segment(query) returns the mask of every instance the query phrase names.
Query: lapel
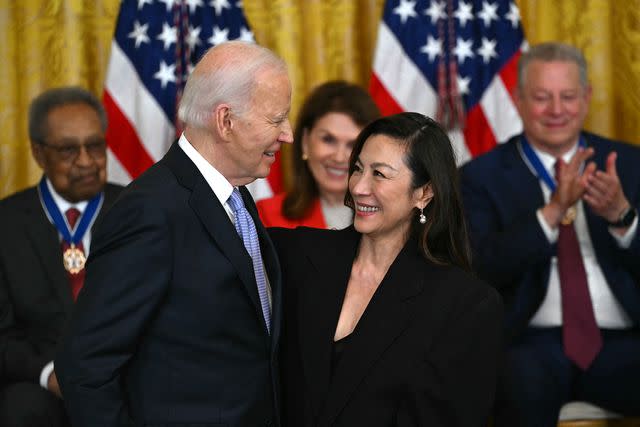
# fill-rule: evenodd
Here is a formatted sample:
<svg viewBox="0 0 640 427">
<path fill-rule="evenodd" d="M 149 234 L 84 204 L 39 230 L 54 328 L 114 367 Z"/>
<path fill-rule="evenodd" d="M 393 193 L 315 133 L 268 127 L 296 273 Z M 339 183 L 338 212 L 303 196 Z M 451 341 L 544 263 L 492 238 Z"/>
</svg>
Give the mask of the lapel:
<svg viewBox="0 0 640 427">
<path fill-rule="evenodd" d="M 411 302 L 414 297 L 422 292 L 423 286 L 422 274 L 416 274 L 425 263 L 417 251 L 414 240 L 407 243 L 389 269 L 361 318 L 343 354 L 339 365 L 331 376 L 331 360 L 333 339 L 360 236 L 352 227 L 336 233 L 336 240 L 325 239 L 307 253 L 313 268 L 302 288 L 299 318 L 299 336 L 304 373 L 315 418 L 330 424 L 347 402 L 358 385 L 383 353 L 409 324 L 414 312 Z M 329 250 L 332 256 L 326 256 Z"/>
<path fill-rule="evenodd" d="M 254 307 L 256 315 L 263 318 L 253 270 L 253 264 L 235 228 L 231 222 L 224 208 L 195 165 L 182 150 L 177 143 L 173 143 L 163 160 L 172 171 L 181 185 L 191 191 L 191 195 L 189 199 L 189 204 L 195 214 L 224 256 L 228 259 L 235 269 Z"/>
<path fill-rule="evenodd" d="M 113 204 L 123 188 L 112 184 L 107 183 L 103 191 L 104 193 L 104 200 L 99 212 L 91 227 L 91 233 L 93 234 L 96 226 L 102 219 L 106 213 Z"/>
<path fill-rule="evenodd" d="M 310 396 L 314 417 L 317 417 L 324 404 L 324 400 L 329 388 L 332 345 L 336 327 L 360 236 L 351 226 L 345 230 L 325 233 L 326 238 L 315 241 L 313 246 L 306 246 L 301 249 L 306 251 L 306 256 L 311 265 L 307 270 L 307 274 L 300 284 L 300 302 L 298 306 L 298 336 L 305 380 Z"/>
<path fill-rule="evenodd" d="M 25 209 L 26 236 L 34 248 L 43 265 L 46 277 L 48 277 L 67 313 L 71 312 L 73 304 L 69 281 L 62 263 L 62 259 L 61 246 L 57 230 L 49 221 L 43 209 L 36 189 L 34 187 L 34 203 Z"/>
<path fill-rule="evenodd" d="M 604 220 L 597 216 L 586 202 L 583 202 L 583 208 L 591 240 L 599 262 L 602 259 L 598 249 L 602 246 L 595 242 L 604 242 L 610 240 L 608 230 L 608 226 Z M 587 135 L 583 134 L 582 135 L 588 147 L 594 148 L 595 152 L 593 158 L 588 160 L 587 162 L 591 161 L 595 162 L 598 170 L 606 170 L 606 158 L 610 150 L 606 150 L 599 144 Z"/>
<path fill-rule="evenodd" d="M 539 179 L 524 160 L 524 156 L 519 147 L 520 134 L 510 140 L 507 144 L 505 153 L 502 157 L 500 166 L 504 172 L 498 184 L 500 187 L 498 192 L 499 200 L 505 200 L 507 208 L 514 217 L 506 219 L 510 222 L 516 221 L 520 217 L 530 214 L 545 204 L 544 197 Z M 543 265 L 539 273 L 543 279 L 544 290 L 530 287 L 520 287 L 519 295 L 524 295 L 519 300 L 528 302 L 521 304 L 528 310 L 532 310 L 533 306 L 530 301 L 539 301 L 535 304 L 542 303 L 549 281 L 551 259 L 549 258 Z"/>
<path fill-rule="evenodd" d="M 504 173 L 500 183 L 496 184 L 504 187 L 504 189 L 496 193 L 501 195 L 501 199 L 508 201 L 509 206 L 519 206 L 519 212 L 530 212 L 535 210 L 544 204 L 544 198 L 540 184 L 538 179 L 535 175 L 529 168 L 524 160 L 519 148 L 519 135 L 509 142 L 504 155 L 502 158 L 502 162 L 499 166 Z"/>
<path fill-rule="evenodd" d="M 323 418 L 330 424 L 339 414 L 359 385 L 387 349 L 392 345 L 394 340 L 409 326 L 417 305 L 412 304 L 424 288 L 423 272 L 426 261 L 420 255 L 415 241 L 410 239 L 394 261 L 373 296 L 357 325 L 351 340 L 345 348 L 330 385 Z M 335 330 L 338 318 L 331 329 Z"/>
</svg>

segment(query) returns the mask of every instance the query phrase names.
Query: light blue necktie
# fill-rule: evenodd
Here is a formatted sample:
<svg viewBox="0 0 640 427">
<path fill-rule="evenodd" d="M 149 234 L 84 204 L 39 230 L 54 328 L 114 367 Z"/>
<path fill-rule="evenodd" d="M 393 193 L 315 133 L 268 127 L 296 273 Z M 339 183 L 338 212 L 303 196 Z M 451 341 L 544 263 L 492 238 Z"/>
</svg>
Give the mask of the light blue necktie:
<svg viewBox="0 0 640 427">
<path fill-rule="evenodd" d="M 259 241 L 255 224 L 251 216 L 245 207 L 243 200 L 238 188 L 234 188 L 228 202 L 235 216 L 235 228 L 242 239 L 245 247 L 252 259 L 257 288 L 263 314 L 268 331 L 270 335 L 271 314 L 267 290 L 267 285 L 263 265 Z"/>
</svg>

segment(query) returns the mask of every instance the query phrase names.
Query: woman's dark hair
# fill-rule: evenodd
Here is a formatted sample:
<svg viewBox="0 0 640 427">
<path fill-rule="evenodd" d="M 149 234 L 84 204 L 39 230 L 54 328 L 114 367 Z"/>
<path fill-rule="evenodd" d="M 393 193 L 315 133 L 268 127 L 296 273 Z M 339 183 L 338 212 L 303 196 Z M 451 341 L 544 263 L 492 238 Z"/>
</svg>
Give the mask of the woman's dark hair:
<svg viewBox="0 0 640 427">
<path fill-rule="evenodd" d="M 430 184 L 433 192 L 433 197 L 424 210 L 427 223 L 421 224 L 418 220 L 418 208 L 415 209 L 415 220 L 411 222 L 410 238 L 416 238 L 421 253 L 429 261 L 442 265 L 456 265 L 470 271 L 471 260 L 470 249 L 458 183 L 458 174 L 455 162 L 455 155 L 450 141 L 445 131 L 433 120 L 418 113 L 406 112 L 376 120 L 365 127 L 356 140 L 349 162 L 349 178 L 351 178 L 360 154 L 367 140 L 374 135 L 383 135 L 391 138 L 406 148 L 405 163 L 412 172 L 412 192 L 418 188 Z M 345 204 L 353 209 L 354 202 L 349 190 L 345 197 Z"/>
<path fill-rule="evenodd" d="M 328 113 L 341 113 L 350 117 L 358 126 L 363 127 L 380 116 L 379 110 L 367 92 L 359 86 L 345 81 L 330 81 L 315 88 L 306 99 L 299 113 L 294 131 L 292 170 L 292 185 L 283 202 L 283 215 L 290 219 L 300 219 L 306 215 L 312 204 L 319 194 L 317 184 L 307 164 L 302 158 L 302 141 L 305 130 L 310 132 L 318 120 Z"/>
</svg>

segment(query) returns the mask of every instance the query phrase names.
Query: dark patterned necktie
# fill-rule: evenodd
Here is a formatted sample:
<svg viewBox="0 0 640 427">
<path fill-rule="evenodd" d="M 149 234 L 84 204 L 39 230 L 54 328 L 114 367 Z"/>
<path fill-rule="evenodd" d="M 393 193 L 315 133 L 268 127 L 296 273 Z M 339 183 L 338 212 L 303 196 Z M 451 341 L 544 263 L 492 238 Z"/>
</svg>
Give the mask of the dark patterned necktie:
<svg viewBox="0 0 640 427">
<path fill-rule="evenodd" d="M 602 348 L 602 340 L 601 333 L 595 318 L 585 270 L 579 244 L 573 222 L 565 221 L 559 225 L 559 234 L 557 246 L 558 267 L 561 291 L 562 303 L 563 338 L 564 350 L 567 357 L 583 370 L 587 370 Z M 557 160 L 555 169 L 557 175 L 559 164 Z"/>
</svg>

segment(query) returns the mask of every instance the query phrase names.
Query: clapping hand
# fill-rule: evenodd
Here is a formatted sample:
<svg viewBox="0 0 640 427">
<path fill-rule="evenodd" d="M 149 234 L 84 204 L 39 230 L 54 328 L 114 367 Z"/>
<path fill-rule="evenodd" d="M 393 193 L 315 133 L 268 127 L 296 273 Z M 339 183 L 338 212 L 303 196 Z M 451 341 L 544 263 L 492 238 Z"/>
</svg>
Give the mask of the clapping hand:
<svg viewBox="0 0 640 427">
<path fill-rule="evenodd" d="M 587 177 L 587 184 L 586 191 L 582 197 L 584 201 L 588 204 L 594 213 L 602 217 L 609 222 L 616 222 L 619 218 L 621 213 L 629 207 L 630 205 L 623 191 L 617 172 L 616 166 L 617 152 L 611 152 L 608 156 L 606 162 L 606 170 L 602 171 L 598 170 Z"/>
<path fill-rule="evenodd" d="M 552 195 L 549 203 L 542 208 L 542 213 L 547 223 L 552 227 L 557 227 L 560 222 L 570 208 L 581 198 L 585 195 L 589 184 L 589 178 L 596 170 L 596 166 L 594 162 L 589 162 L 582 170 L 582 165 L 592 156 L 594 152 L 593 148 L 581 148 L 581 146 L 568 163 L 566 163 L 559 158 L 556 175 L 556 190 Z"/>
</svg>

